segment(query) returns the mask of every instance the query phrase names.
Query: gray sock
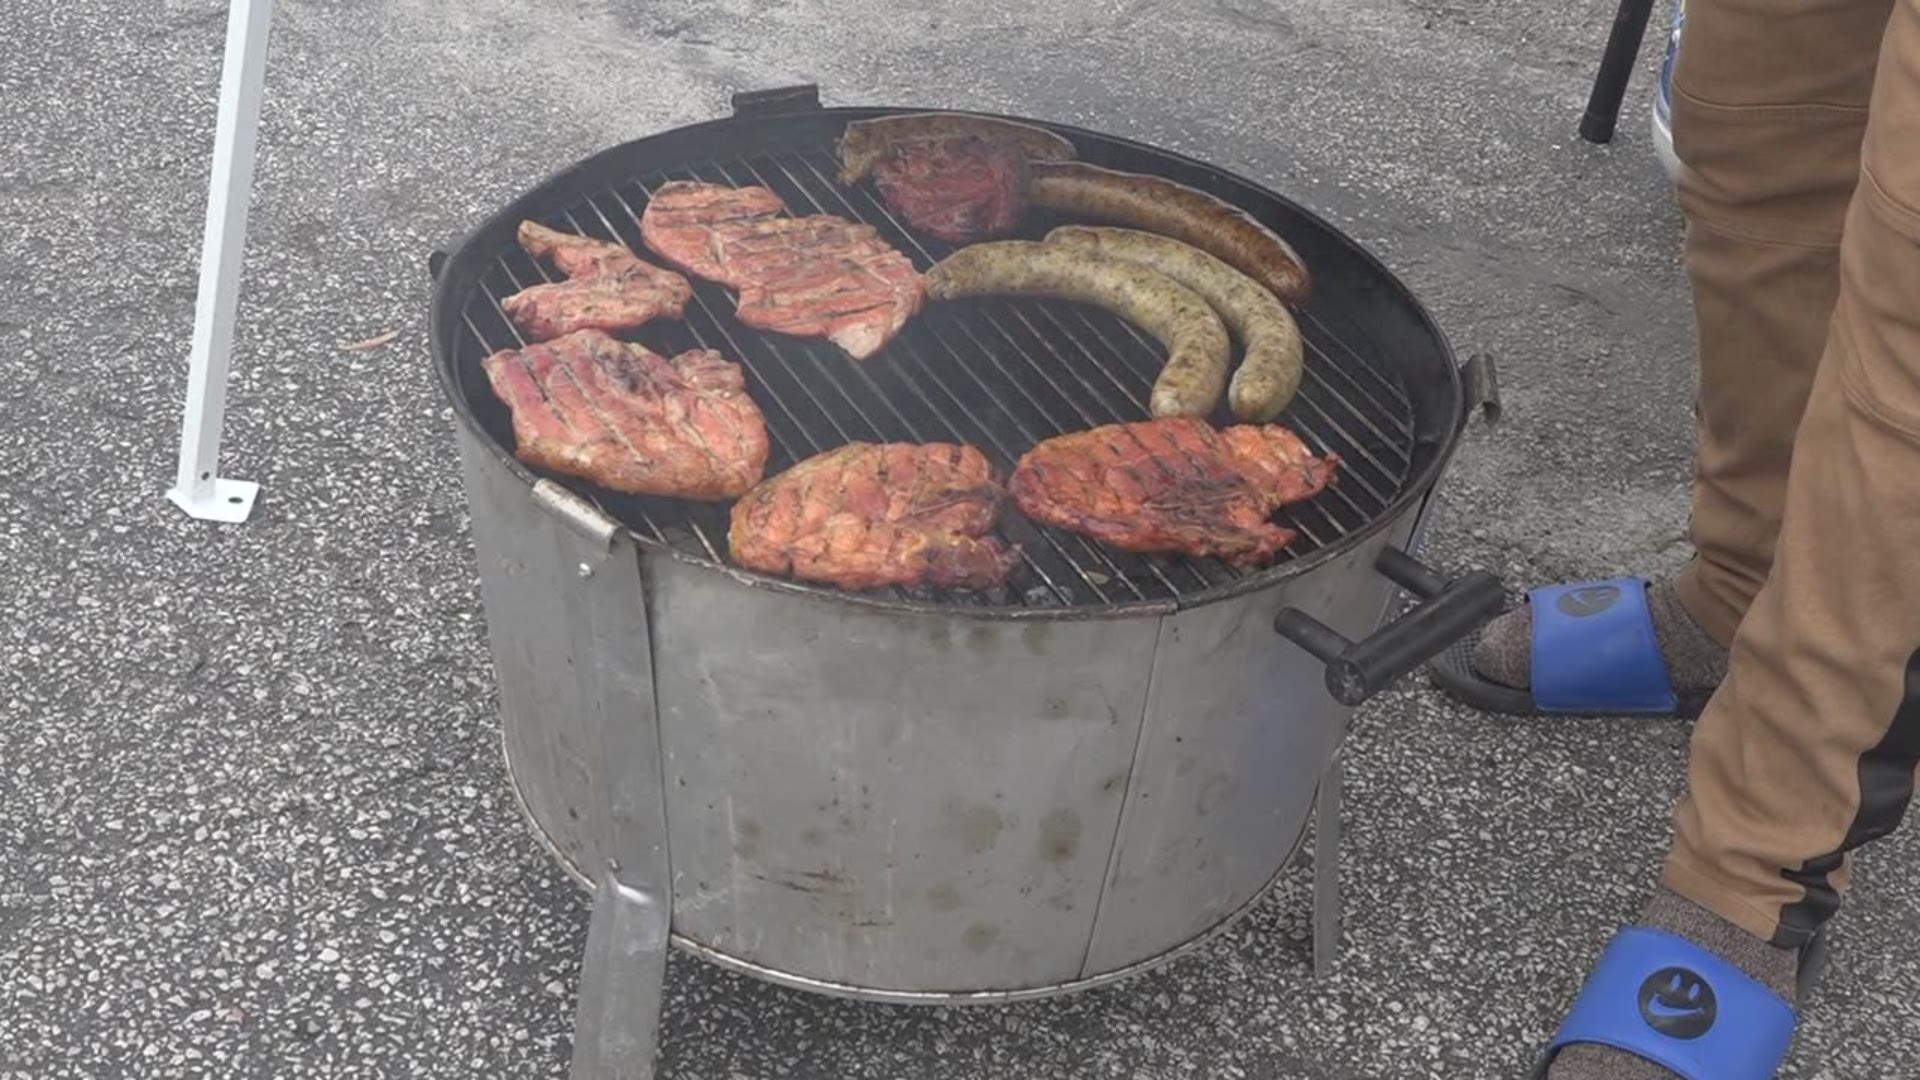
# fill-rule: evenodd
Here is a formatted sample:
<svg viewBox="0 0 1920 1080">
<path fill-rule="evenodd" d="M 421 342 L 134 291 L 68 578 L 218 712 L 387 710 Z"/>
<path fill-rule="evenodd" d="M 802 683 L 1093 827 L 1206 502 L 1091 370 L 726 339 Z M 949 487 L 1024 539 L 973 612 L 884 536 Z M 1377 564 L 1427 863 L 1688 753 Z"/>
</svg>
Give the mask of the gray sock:
<svg viewBox="0 0 1920 1080">
<path fill-rule="evenodd" d="M 1794 1003 L 1799 951 L 1777 948 L 1663 887 L 1657 890 L 1642 913 L 1640 924 L 1676 933 L 1724 958 L 1789 1002 Z M 1548 1071 L 1548 1080 L 1676 1080 L 1674 1074 L 1639 1057 L 1612 1048 L 1590 1045 L 1574 1045 L 1559 1053 Z"/>
<path fill-rule="evenodd" d="M 1710 638 L 1683 608 L 1671 583 L 1655 581 L 1648 590 L 1648 604 L 1659 646 L 1668 667 L 1669 676 L 1676 691 L 1712 690 L 1725 676 L 1729 651 Z M 1474 655 L 1474 667 L 1483 677 L 1511 688 L 1530 687 L 1531 617 L 1528 605 L 1520 605 L 1487 624 Z"/>
</svg>

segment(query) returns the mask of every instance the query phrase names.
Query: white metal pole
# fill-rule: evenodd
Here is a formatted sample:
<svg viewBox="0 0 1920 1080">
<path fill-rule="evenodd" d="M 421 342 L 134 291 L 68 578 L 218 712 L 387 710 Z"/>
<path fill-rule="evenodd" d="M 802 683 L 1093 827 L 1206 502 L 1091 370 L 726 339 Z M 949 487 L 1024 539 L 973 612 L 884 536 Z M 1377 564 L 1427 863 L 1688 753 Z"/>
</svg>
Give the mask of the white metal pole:
<svg viewBox="0 0 1920 1080">
<path fill-rule="evenodd" d="M 196 519 L 236 523 L 245 521 L 253 508 L 259 485 L 217 475 L 230 355 L 239 294 L 273 0 L 231 0 L 223 66 L 180 455 L 176 482 L 167 497 Z"/>
</svg>

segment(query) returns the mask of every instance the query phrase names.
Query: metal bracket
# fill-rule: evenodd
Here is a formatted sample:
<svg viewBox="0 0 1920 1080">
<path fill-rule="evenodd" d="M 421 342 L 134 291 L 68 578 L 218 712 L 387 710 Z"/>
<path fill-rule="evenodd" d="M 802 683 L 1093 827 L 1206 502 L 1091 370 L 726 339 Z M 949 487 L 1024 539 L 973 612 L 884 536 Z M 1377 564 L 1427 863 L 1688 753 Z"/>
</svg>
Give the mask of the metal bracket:
<svg viewBox="0 0 1920 1080">
<path fill-rule="evenodd" d="M 1344 775 L 1343 751 L 1337 750 L 1327 765 L 1316 793 L 1313 869 L 1312 932 L 1312 961 L 1314 978 L 1326 978 L 1333 973 L 1338 957 L 1342 915 L 1340 887 L 1341 839 L 1341 815 Z"/>
<path fill-rule="evenodd" d="M 621 880 L 619 866 L 609 862 L 597 881 L 578 998 L 570 1080 L 651 1080 L 655 1075 L 671 919 L 663 882 L 651 887 L 633 887 Z"/>
<path fill-rule="evenodd" d="M 193 518 L 229 523 L 245 522 L 256 502 L 258 484 L 217 476 L 233 330 L 237 311 L 273 0 L 233 0 L 230 8 L 203 243 L 188 384 L 176 480 L 167 497 Z"/>
<path fill-rule="evenodd" d="M 562 485 L 542 477 L 532 486 L 532 500 L 578 535 L 594 544 L 602 552 L 610 549 L 613 539 L 619 530 L 619 525 L 591 502 Z"/>
<path fill-rule="evenodd" d="M 671 879 L 664 797 L 664 762 L 650 672 L 636 678 L 630 657 L 636 652 L 650 657 L 646 608 L 632 599 L 643 591 L 638 552 L 615 521 L 588 500 L 552 480 L 540 479 L 533 487 L 532 500 L 560 526 L 551 531 L 561 567 L 576 562 L 582 576 L 605 572 L 618 580 L 606 589 L 563 588 L 561 611 L 573 673 L 587 690 L 581 700 L 586 730 L 597 733 L 597 745 L 583 748 L 596 756 L 595 855 L 600 862 L 578 997 L 570 1080 L 654 1080 L 671 924 Z"/>
<path fill-rule="evenodd" d="M 818 84 L 802 84 L 794 86 L 734 93 L 731 100 L 734 117 L 749 118 L 818 110 L 822 108 Z"/>
<path fill-rule="evenodd" d="M 1502 409 L 1497 372 L 1493 358 L 1489 353 L 1472 354 L 1462 366 L 1463 390 L 1466 395 L 1466 410 L 1469 414 L 1477 410 L 1482 416 L 1485 424 L 1490 427 L 1498 424 L 1502 414 Z"/>
</svg>

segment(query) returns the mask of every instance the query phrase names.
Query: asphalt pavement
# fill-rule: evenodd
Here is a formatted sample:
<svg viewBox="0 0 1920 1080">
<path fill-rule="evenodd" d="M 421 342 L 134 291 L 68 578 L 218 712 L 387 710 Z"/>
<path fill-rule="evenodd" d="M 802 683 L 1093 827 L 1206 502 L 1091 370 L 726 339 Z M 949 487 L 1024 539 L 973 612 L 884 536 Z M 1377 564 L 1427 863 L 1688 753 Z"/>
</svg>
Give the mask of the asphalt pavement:
<svg viewBox="0 0 1920 1080">
<path fill-rule="evenodd" d="M 1430 555 L 1446 567 L 1488 567 L 1511 582 L 1673 568 L 1683 556 L 1693 363 L 1676 212 L 1646 135 L 1651 40 L 1615 145 L 1583 144 L 1574 131 L 1612 10 L 1603 0 L 1087 0 L 903 3 L 884 0 L 283 0 L 277 9 L 223 471 L 264 486 L 254 519 L 236 528 L 190 522 L 163 499 L 174 466 L 226 7 L 214 0 L 6 0 L 0 71 L 0 924 L 0 1079 L 562 1077 L 587 905 L 521 822 L 508 789 L 450 414 L 427 370 L 427 254 L 557 168 L 618 141 L 724 114 L 732 91 L 817 81 L 828 102 L 957 106 L 1059 119 L 1188 152 L 1260 179 L 1321 212 L 1379 254 L 1432 307 L 1457 347 L 1498 358 L 1507 421 L 1471 434 L 1446 482 Z M 671 1080 L 1517 1077 L 1550 1031 L 1589 961 L 1650 888 L 1684 761 L 1685 726 L 1661 721 L 1514 722 L 1469 712 L 1413 681 L 1364 709 L 1350 738 L 1345 956 L 1330 980 L 1309 972 L 1304 864 L 1236 929 L 1172 967 L 1107 990 L 1000 1009 L 923 1009 L 852 1004 L 774 988 L 677 956 L 670 967 L 663 1072 Z M 1907 831 L 1863 853 L 1826 985 L 1809 1005 L 1787 1076 L 1813 1080 L 1908 1076 L 1920 1026 L 1920 843 Z"/>
</svg>

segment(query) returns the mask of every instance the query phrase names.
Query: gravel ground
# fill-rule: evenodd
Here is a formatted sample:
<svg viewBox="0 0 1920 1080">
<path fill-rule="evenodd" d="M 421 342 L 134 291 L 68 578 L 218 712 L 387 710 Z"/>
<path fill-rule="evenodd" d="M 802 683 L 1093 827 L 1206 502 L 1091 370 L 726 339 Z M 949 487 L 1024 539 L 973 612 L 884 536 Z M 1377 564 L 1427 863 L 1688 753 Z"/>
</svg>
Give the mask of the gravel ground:
<svg viewBox="0 0 1920 1080">
<path fill-rule="evenodd" d="M 1472 436 L 1448 482 L 1433 552 L 1448 565 L 1490 567 L 1512 580 L 1672 567 L 1682 555 L 1692 362 L 1675 216 L 1644 132 L 1649 77 L 1636 82 L 1618 144 L 1593 148 L 1572 135 L 1611 9 L 1601 0 L 1103 0 L 897 4 L 878 0 L 284 0 L 277 14 L 224 471 L 265 485 L 255 518 L 237 529 L 191 523 L 168 504 L 225 12 L 215 0 L 6 0 L 7 47 L 0 77 L 0 519 L 0 611 L 0 1077 L 561 1077 L 587 908 L 519 820 L 499 767 L 497 720 L 448 414 L 426 372 L 426 252 L 556 167 L 621 139 L 722 114 L 730 91 L 818 80 L 830 101 L 943 104 L 1049 116 L 1188 151 L 1272 182 L 1370 244 L 1431 303 L 1457 345 L 1500 357 L 1509 422 Z M 1405 687 L 1365 709 L 1351 738 L 1347 950 L 1338 976 L 1318 983 L 1307 970 L 1304 867 L 1236 930 L 1165 972 L 1061 1001 L 971 1012 L 863 1006 L 778 990 L 677 957 L 671 965 L 664 1074 L 677 1080 L 808 1078 L 1517 1077 L 1597 950 L 1649 888 L 1681 770 L 1685 728 L 1664 722 L 1511 723 L 1455 708 L 1424 687 Z M 1830 1080 L 1904 1075 L 1920 1027 L 1916 840 L 1906 832 L 1864 855 L 1829 975 L 1785 1076 Z M 392 343 L 357 353 L 340 345 L 390 331 Z"/>
</svg>

